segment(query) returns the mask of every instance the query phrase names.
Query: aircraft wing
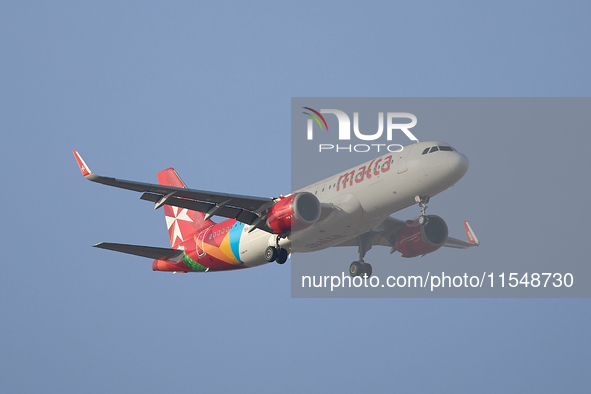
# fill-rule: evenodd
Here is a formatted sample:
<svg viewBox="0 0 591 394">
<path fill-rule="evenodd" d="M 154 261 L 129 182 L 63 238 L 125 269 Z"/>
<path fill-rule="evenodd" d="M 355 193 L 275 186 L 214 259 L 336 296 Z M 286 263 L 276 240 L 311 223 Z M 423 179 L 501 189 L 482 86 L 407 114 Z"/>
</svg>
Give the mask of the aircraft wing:
<svg viewBox="0 0 591 394">
<path fill-rule="evenodd" d="M 399 220 L 389 216 L 383 223 L 366 233 L 362 234 L 359 238 L 361 238 L 361 242 L 364 242 L 368 251 L 372 246 L 377 245 L 386 246 L 394 248 L 391 252 L 395 251 L 396 238 L 399 232 L 407 223 L 404 221 Z M 353 238 L 336 246 L 359 246 L 359 241 L 357 238 Z"/>
<path fill-rule="evenodd" d="M 175 206 L 205 213 L 210 216 L 216 215 L 228 218 L 234 218 L 241 222 L 266 230 L 264 223 L 265 214 L 267 209 L 274 204 L 274 200 L 270 198 L 237 195 L 160 185 L 124 180 L 97 175 L 90 170 L 78 152 L 74 150 L 73 152 L 83 176 L 88 180 L 102 184 L 139 192 L 144 192 L 140 199 L 155 202 L 155 210 L 163 205 Z"/>
<path fill-rule="evenodd" d="M 353 238 L 336 246 L 359 246 L 359 242 L 363 242 L 367 251 L 374 245 L 378 245 L 391 247 L 391 254 L 396 250 L 396 238 L 398 234 L 407 223 L 404 221 L 396 219 L 392 217 L 388 217 L 382 224 L 368 232 L 363 234 L 359 238 Z M 468 241 L 457 239 L 449 236 L 442 246 L 447 247 L 463 249 L 479 245 L 479 241 L 467 221 L 463 221 Z"/>
<path fill-rule="evenodd" d="M 468 241 L 461 240 L 450 237 L 448 237 L 446 241 L 442 246 L 447 247 L 458 248 L 463 249 L 479 245 L 479 241 L 467 221 L 463 221 L 466 234 Z"/>
</svg>

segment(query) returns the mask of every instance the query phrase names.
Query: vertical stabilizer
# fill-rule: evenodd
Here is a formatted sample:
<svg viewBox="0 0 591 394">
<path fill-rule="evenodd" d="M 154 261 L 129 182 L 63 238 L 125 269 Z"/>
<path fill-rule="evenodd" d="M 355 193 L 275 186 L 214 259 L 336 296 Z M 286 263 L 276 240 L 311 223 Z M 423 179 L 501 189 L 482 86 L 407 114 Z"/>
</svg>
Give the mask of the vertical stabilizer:
<svg viewBox="0 0 591 394">
<path fill-rule="evenodd" d="M 199 231 L 215 224 L 211 219 L 204 220 L 204 213 L 168 205 L 164 205 L 163 207 L 172 248 L 177 248 L 181 242 L 191 238 Z M 183 188 L 187 188 L 184 183 L 173 168 L 169 168 L 158 173 L 158 183 L 162 185 Z"/>
</svg>

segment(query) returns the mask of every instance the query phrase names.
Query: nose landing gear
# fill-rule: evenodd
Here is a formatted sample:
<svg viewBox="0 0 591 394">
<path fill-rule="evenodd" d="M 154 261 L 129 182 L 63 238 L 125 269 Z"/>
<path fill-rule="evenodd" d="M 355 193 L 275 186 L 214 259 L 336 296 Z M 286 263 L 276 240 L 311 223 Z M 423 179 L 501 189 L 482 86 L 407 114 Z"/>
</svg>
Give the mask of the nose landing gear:
<svg viewBox="0 0 591 394">
<path fill-rule="evenodd" d="M 428 222 L 428 218 L 425 213 L 427 206 L 426 204 L 429 202 L 429 196 L 417 196 L 416 195 L 415 200 L 419 205 L 421 211 L 421 215 L 418 220 L 420 225 L 426 225 Z"/>
</svg>

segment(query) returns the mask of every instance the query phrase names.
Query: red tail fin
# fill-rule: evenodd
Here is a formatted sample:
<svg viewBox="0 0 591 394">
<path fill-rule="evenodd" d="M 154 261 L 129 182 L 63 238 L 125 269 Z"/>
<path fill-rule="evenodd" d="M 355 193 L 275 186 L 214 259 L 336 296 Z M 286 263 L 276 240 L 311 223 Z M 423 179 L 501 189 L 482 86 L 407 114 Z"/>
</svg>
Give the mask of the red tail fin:
<svg viewBox="0 0 591 394">
<path fill-rule="evenodd" d="M 171 247 L 175 248 L 182 242 L 190 238 L 197 232 L 216 223 L 211 220 L 204 221 L 204 213 L 167 205 L 163 206 L 165 214 L 166 222 L 170 238 Z M 186 188 L 186 186 L 173 168 L 169 168 L 158 173 L 158 180 L 159 184 L 173 187 Z"/>
</svg>

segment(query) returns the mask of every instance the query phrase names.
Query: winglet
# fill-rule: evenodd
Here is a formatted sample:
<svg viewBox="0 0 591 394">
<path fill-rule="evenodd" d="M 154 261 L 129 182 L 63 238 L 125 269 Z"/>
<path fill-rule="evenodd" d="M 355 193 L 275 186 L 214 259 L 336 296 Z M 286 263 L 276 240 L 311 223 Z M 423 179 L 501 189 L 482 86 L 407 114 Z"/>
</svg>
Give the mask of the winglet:
<svg viewBox="0 0 591 394">
<path fill-rule="evenodd" d="M 73 150 L 73 152 L 81 172 L 84 177 L 88 177 L 88 176 L 93 174 L 80 155 L 76 150 Z"/>
<path fill-rule="evenodd" d="M 468 241 L 473 244 L 478 245 L 479 245 L 479 241 L 472 229 L 467 221 L 464 221 L 464 226 L 466 233 Z"/>
</svg>

